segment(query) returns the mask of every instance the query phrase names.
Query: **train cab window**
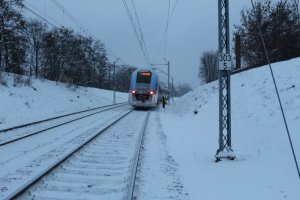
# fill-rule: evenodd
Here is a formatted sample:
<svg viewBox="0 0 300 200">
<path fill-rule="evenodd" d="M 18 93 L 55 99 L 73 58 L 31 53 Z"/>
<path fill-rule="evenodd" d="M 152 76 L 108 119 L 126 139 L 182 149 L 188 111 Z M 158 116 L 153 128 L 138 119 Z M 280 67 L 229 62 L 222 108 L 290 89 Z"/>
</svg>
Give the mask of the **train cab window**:
<svg viewBox="0 0 300 200">
<path fill-rule="evenodd" d="M 152 76 L 151 72 L 139 72 L 137 75 L 137 83 L 150 83 L 151 81 L 151 76 Z"/>
</svg>

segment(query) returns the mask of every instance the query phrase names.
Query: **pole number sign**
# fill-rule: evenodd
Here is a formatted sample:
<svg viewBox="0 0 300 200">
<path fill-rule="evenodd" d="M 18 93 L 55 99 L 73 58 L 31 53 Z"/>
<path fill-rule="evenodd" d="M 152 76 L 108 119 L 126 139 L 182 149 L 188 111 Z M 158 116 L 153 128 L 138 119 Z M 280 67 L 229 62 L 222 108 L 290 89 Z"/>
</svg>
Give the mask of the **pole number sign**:
<svg viewBox="0 0 300 200">
<path fill-rule="evenodd" d="M 232 70 L 231 62 L 232 58 L 231 54 L 229 54 L 219 53 L 219 70 Z"/>
</svg>

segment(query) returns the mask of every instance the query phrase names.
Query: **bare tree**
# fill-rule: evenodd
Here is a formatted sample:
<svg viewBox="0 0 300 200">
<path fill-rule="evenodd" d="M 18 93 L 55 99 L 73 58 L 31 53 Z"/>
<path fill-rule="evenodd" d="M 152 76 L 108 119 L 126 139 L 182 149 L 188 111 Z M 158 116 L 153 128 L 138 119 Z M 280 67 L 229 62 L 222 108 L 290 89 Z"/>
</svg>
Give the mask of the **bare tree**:
<svg viewBox="0 0 300 200">
<path fill-rule="evenodd" d="M 132 72 L 137 68 L 131 67 L 125 65 L 123 66 L 119 66 L 116 71 L 116 81 L 115 79 L 116 89 L 117 91 L 126 92 L 130 91 L 129 90 L 129 85 Z M 109 83 L 112 85 L 113 85 L 113 83 Z"/>
<path fill-rule="evenodd" d="M 203 52 L 200 59 L 199 72 L 198 76 L 204 83 L 208 83 L 218 79 L 218 71 L 219 73 L 218 66 L 218 52 L 216 51 L 210 50 L 212 51 L 207 51 Z"/>
<path fill-rule="evenodd" d="M 298 16 L 298 21 L 299 19 L 299 0 L 292 0 L 292 2 L 294 6 Z"/>
<path fill-rule="evenodd" d="M 23 0 L 1 0 L 0 3 L 0 68 L 8 72 L 21 73 L 22 69 L 21 68 L 21 64 L 24 63 L 25 55 L 24 41 L 23 32 L 25 22 L 22 15 L 20 11 L 23 5 Z"/>
<path fill-rule="evenodd" d="M 35 77 L 37 78 L 42 60 L 42 49 L 43 37 L 46 32 L 47 28 L 47 25 L 37 20 L 30 20 L 27 24 L 27 33 L 29 48 L 29 60 L 30 72 L 29 76 L 30 76 L 34 73 L 32 71 L 34 70 Z"/>
</svg>

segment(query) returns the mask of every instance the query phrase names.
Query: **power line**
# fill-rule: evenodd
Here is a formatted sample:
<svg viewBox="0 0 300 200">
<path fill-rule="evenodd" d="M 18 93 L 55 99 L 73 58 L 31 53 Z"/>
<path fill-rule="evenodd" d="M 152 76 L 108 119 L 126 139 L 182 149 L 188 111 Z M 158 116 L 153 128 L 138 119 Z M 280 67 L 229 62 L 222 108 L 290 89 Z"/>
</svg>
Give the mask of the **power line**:
<svg viewBox="0 0 300 200">
<path fill-rule="evenodd" d="M 150 63 L 150 59 L 147 47 L 144 39 L 143 32 L 141 27 L 140 22 L 136 9 L 135 5 L 134 0 L 131 0 L 134 10 L 137 21 L 137 23 L 139 28 L 141 39 L 142 42 L 145 49 L 146 57 L 147 55 L 147 59 Z"/>
<path fill-rule="evenodd" d="M 171 5 L 171 0 L 169 0 L 168 7 L 168 11 L 166 27 L 164 30 L 163 36 L 161 40 L 158 48 L 155 54 L 154 58 L 156 58 L 157 55 L 163 43 L 164 40 L 164 60 L 166 56 L 167 42 L 168 33 L 169 25 L 170 23 L 175 9 L 177 4 L 178 0 L 176 0 L 174 4 L 171 12 L 170 13 Z M 161 70 L 159 70 L 163 73 L 168 75 L 169 77 L 169 74 Z"/>
<path fill-rule="evenodd" d="M 140 31 L 140 35 L 136 26 L 137 26 L 134 21 L 133 17 L 131 13 L 127 3 L 126 0 L 122 0 L 127 14 L 128 16 L 133 29 L 139 44 L 144 57 L 147 64 L 150 66 L 151 64 L 150 60 L 148 54 L 149 56 L 147 49 L 145 45 L 144 39 L 142 35 L 141 29 L 139 29 Z M 133 4 L 134 6 L 134 2 L 132 2 Z M 139 21 L 138 18 L 137 19 L 137 21 Z M 137 15 L 135 16 L 137 17 Z M 135 6 L 134 7 L 135 9 Z M 135 10 L 136 12 L 136 9 Z"/>
<path fill-rule="evenodd" d="M 134 10 L 136 19 L 135 21 L 134 18 L 131 13 L 128 5 L 126 1 L 127 0 L 123 0 L 123 3 L 128 16 L 133 29 L 139 44 L 142 52 L 144 56 L 146 63 L 150 66 L 154 67 L 154 68 L 162 73 L 166 74 L 166 73 L 155 65 L 151 64 L 151 63 L 149 55 L 144 38 L 139 19 L 135 5 L 134 0 L 131 0 Z M 135 22 L 136 21 L 136 24 Z"/>
<path fill-rule="evenodd" d="M 33 14 L 48 24 L 56 28 L 58 28 L 58 26 L 54 24 L 33 10 L 34 9 L 41 13 L 45 16 L 49 18 L 57 23 L 61 26 L 63 27 L 63 25 L 53 18 L 47 15 L 39 9 L 34 6 L 30 3 L 26 1 L 26 4 L 30 5 L 33 9 L 30 8 L 26 5 L 24 5 L 24 9 L 25 9 Z M 55 5 L 61 9 L 64 13 L 68 13 L 68 16 L 72 18 L 74 21 L 74 22 L 81 30 L 85 29 L 85 31 L 84 31 L 87 35 L 97 39 L 89 30 L 82 25 L 81 24 L 73 15 L 64 8 L 61 4 L 56 1 L 54 1 Z M 124 65 L 129 66 L 123 59 L 116 55 L 116 53 L 110 48 L 108 46 L 104 44 L 107 51 L 111 57 L 115 60 L 119 59 L 119 63 L 120 62 Z"/>
<path fill-rule="evenodd" d="M 65 14 L 66 14 L 69 19 L 76 25 L 87 35 L 96 39 L 98 38 L 88 29 L 77 20 L 73 15 L 56 0 L 50 0 Z M 111 57 L 115 60 L 119 59 L 124 65 L 127 65 L 126 62 L 114 53 L 111 48 L 109 48 L 106 44 L 105 46 Z"/>
<path fill-rule="evenodd" d="M 65 8 L 56 0 L 51 0 L 63 13 L 67 15 L 68 18 L 69 16 L 69 19 L 75 23 L 80 29 L 88 35 L 95 37 L 94 36 L 85 26 L 83 26 L 69 11 Z"/>
<path fill-rule="evenodd" d="M 170 0 L 169 0 L 168 15 L 167 23 L 166 26 L 165 35 L 165 39 L 164 54 L 164 59 L 166 56 L 167 43 L 168 35 L 169 25 L 171 21 L 173 14 L 177 4 L 178 0 L 176 0 L 171 12 L 171 15 L 170 12 L 170 7 L 171 5 Z"/>
<path fill-rule="evenodd" d="M 169 0 L 168 3 L 168 12 L 167 21 L 165 33 L 167 33 L 164 35 L 166 35 L 165 39 L 164 50 L 164 59 L 166 56 L 166 50 L 167 44 L 168 30 L 169 26 L 170 14 L 170 6 L 171 0 Z"/>
<path fill-rule="evenodd" d="M 46 17 L 52 20 L 53 21 L 61 26 L 64 26 L 62 24 L 55 19 L 47 15 L 42 11 L 29 2 L 27 1 L 25 1 L 26 3 L 27 4 L 32 8 L 39 12 L 41 14 L 45 16 L 45 17 L 42 17 L 46 19 Z M 40 18 L 41 15 L 37 16 Z"/>
<path fill-rule="evenodd" d="M 155 53 L 153 58 L 155 59 L 157 56 L 161 48 L 163 43 L 165 44 L 164 51 L 164 57 L 166 57 L 166 50 L 167 40 L 168 34 L 167 34 L 169 27 L 169 25 L 173 16 L 174 12 L 175 9 L 178 2 L 178 0 L 176 0 L 174 4 L 172 9 L 171 14 L 168 14 L 167 18 L 166 28 L 164 29 L 162 38 L 161 39 L 158 47 Z M 168 13 L 169 13 L 169 7 L 168 9 Z"/>
<path fill-rule="evenodd" d="M 38 17 L 47 23 L 56 28 L 58 27 L 52 23 L 48 20 L 37 13 L 31 9 L 29 8 L 25 5 L 24 4 L 24 8 L 30 12 Z"/>
</svg>

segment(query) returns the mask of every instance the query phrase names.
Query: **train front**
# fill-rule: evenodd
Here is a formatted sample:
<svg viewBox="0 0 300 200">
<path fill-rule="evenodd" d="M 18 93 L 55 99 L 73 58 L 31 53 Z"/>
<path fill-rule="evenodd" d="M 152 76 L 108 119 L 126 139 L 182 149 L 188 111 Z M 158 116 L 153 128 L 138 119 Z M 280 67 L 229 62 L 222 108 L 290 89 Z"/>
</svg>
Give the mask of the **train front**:
<svg viewBox="0 0 300 200">
<path fill-rule="evenodd" d="M 158 76 L 156 72 L 154 70 L 150 69 L 137 69 L 132 73 L 130 87 L 129 96 L 128 101 L 131 106 L 136 107 L 154 107 L 158 105 Z"/>
</svg>

